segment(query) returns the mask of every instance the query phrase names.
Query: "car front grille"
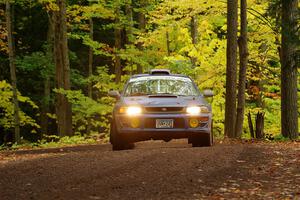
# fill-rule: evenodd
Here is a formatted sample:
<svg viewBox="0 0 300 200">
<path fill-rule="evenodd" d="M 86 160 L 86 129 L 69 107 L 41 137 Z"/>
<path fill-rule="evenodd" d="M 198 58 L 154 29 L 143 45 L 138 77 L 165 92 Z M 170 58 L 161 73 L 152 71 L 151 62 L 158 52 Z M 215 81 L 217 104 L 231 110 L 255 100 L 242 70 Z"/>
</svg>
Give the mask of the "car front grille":
<svg viewBox="0 0 300 200">
<path fill-rule="evenodd" d="M 145 107 L 145 111 L 148 113 L 182 113 L 184 111 L 184 107 Z"/>
</svg>

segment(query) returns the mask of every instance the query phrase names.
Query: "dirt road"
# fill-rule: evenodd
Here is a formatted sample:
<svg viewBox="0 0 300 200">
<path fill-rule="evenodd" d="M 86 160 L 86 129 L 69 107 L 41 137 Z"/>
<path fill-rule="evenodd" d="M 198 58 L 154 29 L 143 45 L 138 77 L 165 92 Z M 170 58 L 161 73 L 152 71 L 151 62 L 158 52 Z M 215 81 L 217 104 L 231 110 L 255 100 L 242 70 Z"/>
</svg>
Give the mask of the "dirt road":
<svg viewBox="0 0 300 200">
<path fill-rule="evenodd" d="M 13 199 L 93 199 L 224 199 L 300 199 L 300 143 L 269 144 L 263 143 L 249 143 L 243 144 L 239 142 L 218 144 L 210 148 L 192 148 L 184 139 L 168 143 L 160 142 L 146 142 L 137 144 L 135 150 L 113 152 L 110 145 L 100 145 L 71 147 L 67 148 L 11 152 L 0 152 L 0 200 Z"/>
</svg>

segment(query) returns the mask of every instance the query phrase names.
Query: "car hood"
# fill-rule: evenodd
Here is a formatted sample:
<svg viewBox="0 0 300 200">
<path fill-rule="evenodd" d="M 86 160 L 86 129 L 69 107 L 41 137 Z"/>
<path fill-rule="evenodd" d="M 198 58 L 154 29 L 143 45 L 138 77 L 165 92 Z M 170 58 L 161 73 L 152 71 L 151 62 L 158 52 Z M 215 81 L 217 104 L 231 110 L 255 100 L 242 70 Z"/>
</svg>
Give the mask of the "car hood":
<svg viewBox="0 0 300 200">
<path fill-rule="evenodd" d="M 168 107 L 183 107 L 190 106 L 203 105 L 207 105 L 207 103 L 203 97 L 185 97 L 181 96 L 175 97 L 152 97 L 145 96 L 141 97 L 122 97 L 120 103 L 123 105 L 129 106 L 138 105 L 146 107 L 155 107 L 159 106 L 159 107 L 163 106 Z"/>
</svg>

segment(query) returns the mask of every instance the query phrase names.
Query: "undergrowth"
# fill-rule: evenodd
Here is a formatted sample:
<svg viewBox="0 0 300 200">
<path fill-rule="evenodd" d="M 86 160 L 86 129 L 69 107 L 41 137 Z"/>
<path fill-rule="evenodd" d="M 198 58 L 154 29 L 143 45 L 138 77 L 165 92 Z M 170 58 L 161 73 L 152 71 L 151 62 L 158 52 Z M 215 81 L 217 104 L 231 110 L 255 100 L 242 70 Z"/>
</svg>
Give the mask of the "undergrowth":
<svg viewBox="0 0 300 200">
<path fill-rule="evenodd" d="M 11 150 L 26 149 L 47 148 L 55 148 L 68 146 L 79 145 L 84 145 L 93 144 L 100 143 L 98 142 L 104 143 L 108 141 L 107 135 L 92 134 L 90 135 L 80 135 L 70 136 L 72 137 L 67 136 L 60 138 L 56 135 L 46 136 L 42 139 L 37 141 L 38 142 L 31 142 L 23 140 L 21 144 L 8 144 L 0 146 L 0 150 Z"/>
</svg>

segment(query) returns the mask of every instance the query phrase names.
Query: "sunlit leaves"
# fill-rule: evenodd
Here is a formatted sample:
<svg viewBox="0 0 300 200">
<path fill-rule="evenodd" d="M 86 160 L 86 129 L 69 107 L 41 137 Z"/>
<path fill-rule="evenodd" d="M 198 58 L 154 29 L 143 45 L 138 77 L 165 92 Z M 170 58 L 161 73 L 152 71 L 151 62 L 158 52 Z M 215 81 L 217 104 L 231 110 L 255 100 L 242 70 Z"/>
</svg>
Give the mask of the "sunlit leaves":
<svg viewBox="0 0 300 200">
<path fill-rule="evenodd" d="M 12 102 L 12 94 L 13 96 L 11 85 L 9 84 L 5 81 L 0 81 L 0 110 L 2 111 L 0 117 L 0 126 L 4 127 L 6 129 L 13 128 L 14 126 L 14 117 L 13 112 L 14 114 L 14 106 Z M 20 110 L 19 114 L 20 118 L 20 125 L 23 126 L 30 126 L 34 128 L 39 128 L 39 126 L 33 118 L 32 118 L 24 112 Z M 32 109 L 36 109 L 38 108 L 36 104 L 27 97 L 22 96 L 19 92 L 18 97 L 18 99 L 20 103 L 22 103 L 26 104 L 32 108 Z"/>
</svg>

